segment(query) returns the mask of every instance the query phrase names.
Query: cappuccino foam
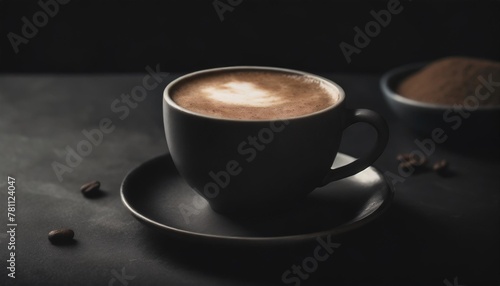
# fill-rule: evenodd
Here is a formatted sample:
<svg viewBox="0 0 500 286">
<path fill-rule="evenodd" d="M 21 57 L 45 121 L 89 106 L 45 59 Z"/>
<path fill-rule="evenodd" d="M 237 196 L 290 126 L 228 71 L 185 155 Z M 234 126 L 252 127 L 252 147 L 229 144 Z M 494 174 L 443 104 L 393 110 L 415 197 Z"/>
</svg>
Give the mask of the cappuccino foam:
<svg viewBox="0 0 500 286">
<path fill-rule="evenodd" d="M 231 71 L 221 71 L 205 74 L 201 74 L 179 83 L 172 91 L 172 99 L 180 106 L 194 112 L 214 117 L 234 119 L 252 120 L 267 119 L 285 119 L 310 114 L 327 108 L 338 102 L 339 92 L 334 86 L 314 77 L 283 72 L 243 70 Z"/>
</svg>

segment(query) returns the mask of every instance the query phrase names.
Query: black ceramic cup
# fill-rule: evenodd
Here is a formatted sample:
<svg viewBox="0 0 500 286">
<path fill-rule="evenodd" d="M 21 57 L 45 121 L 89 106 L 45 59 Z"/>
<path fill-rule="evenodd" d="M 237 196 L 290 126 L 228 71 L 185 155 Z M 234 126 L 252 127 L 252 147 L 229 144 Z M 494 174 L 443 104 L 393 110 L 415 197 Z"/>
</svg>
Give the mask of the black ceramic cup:
<svg viewBox="0 0 500 286">
<path fill-rule="evenodd" d="M 187 74 L 171 82 L 164 91 L 163 104 L 164 123 L 167 142 L 174 163 L 180 174 L 191 187 L 209 202 L 211 208 L 217 212 L 227 214 L 263 213 L 275 210 L 281 210 L 293 205 L 315 189 L 337 180 L 356 174 L 371 165 L 382 154 L 388 139 L 388 127 L 383 118 L 373 111 L 364 109 L 346 109 L 345 104 L 345 94 L 341 87 L 329 80 L 309 73 L 286 69 L 267 67 L 243 66 L 211 69 Z M 172 100 L 172 90 L 191 78 L 209 73 L 247 70 L 273 71 L 288 74 L 309 76 L 329 85 L 339 92 L 336 103 L 323 110 L 302 116 L 272 120 L 241 120 L 213 117 L 196 113 L 180 106 Z M 377 130 L 377 139 L 371 150 L 368 155 L 340 168 L 330 169 L 338 151 L 343 130 L 357 122 L 368 123 Z"/>
</svg>

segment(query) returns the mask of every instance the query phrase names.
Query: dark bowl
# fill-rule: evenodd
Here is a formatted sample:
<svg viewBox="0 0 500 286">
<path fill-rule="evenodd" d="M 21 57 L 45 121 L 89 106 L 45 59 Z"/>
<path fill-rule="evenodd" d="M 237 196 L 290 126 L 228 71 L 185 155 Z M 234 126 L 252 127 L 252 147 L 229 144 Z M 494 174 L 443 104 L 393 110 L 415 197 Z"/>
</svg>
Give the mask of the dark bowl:
<svg viewBox="0 0 500 286">
<path fill-rule="evenodd" d="M 442 130 L 450 142 L 460 141 L 462 143 L 472 142 L 476 140 L 488 140 L 488 138 L 498 138 L 500 133 L 500 106 L 471 106 L 470 103 L 475 101 L 466 100 L 461 106 L 445 105 L 422 102 L 407 98 L 401 95 L 396 92 L 398 86 L 404 79 L 418 71 L 426 65 L 422 63 L 402 66 L 389 71 L 382 76 L 380 83 L 381 89 L 388 104 L 393 111 L 406 125 L 419 134 L 427 136 L 431 139 L 433 133 Z"/>
</svg>

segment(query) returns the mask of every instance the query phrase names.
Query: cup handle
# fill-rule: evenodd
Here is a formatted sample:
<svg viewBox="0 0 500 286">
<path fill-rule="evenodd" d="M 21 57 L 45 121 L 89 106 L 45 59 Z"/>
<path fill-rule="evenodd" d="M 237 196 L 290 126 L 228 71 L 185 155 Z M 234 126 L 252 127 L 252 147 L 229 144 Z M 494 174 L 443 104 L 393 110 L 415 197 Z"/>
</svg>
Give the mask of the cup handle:
<svg viewBox="0 0 500 286">
<path fill-rule="evenodd" d="M 383 152 L 387 144 L 389 136 L 388 126 L 385 120 L 380 115 L 373 111 L 366 109 L 346 109 L 344 115 L 343 126 L 343 130 L 356 123 L 361 122 L 368 123 L 376 129 L 377 133 L 377 139 L 375 145 L 366 157 L 358 159 L 346 165 L 329 171 L 329 172 L 323 180 L 321 187 L 333 181 L 339 180 L 357 173 L 369 167 Z"/>
</svg>

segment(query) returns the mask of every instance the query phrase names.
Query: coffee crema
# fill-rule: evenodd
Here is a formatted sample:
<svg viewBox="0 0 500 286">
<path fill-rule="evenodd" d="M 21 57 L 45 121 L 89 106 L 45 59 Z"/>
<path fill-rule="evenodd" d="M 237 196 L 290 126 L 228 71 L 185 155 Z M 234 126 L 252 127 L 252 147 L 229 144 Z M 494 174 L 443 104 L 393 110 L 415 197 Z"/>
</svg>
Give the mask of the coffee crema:
<svg viewBox="0 0 500 286">
<path fill-rule="evenodd" d="M 180 82 L 173 88 L 171 97 L 175 103 L 184 108 L 197 113 L 214 117 L 232 119 L 250 120 L 281 119 L 291 118 L 309 114 L 325 109 L 335 104 L 339 99 L 339 90 L 332 85 L 311 76 L 276 71 L 258 70 L 228 70 L 197 75 Z"/>
</svg>

